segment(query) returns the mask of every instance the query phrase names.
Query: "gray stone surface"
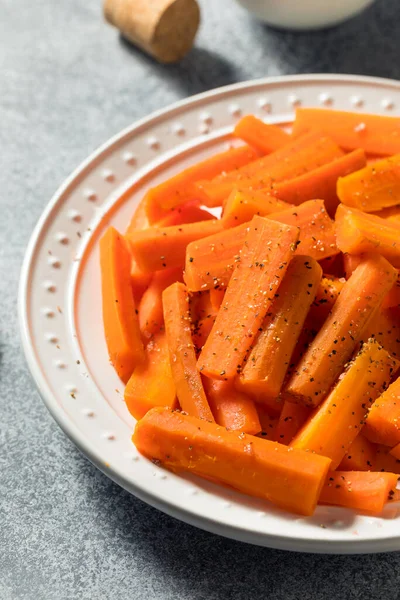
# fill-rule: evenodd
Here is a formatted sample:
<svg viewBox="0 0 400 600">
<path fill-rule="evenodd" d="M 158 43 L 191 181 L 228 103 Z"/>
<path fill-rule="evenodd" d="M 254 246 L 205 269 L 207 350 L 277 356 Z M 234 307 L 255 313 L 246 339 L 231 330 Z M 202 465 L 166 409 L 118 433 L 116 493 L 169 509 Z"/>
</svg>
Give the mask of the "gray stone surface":
<svg viewBox="0 0 400 600">
<path fill-rule="evenodd" d="M 0 0 L 0 403 L 0 598 L 4 600 L 159 599 L 166 600 L 267 599 L 272 600 L 377 599 L 394 600 L 399 598 L 400 558 L 398 554 L 357 557 L 326 557 L 286 553 L 248 546 L 202 532 L 161 514 L 127 494 L 102 475 L 82 457 L 49 416 L 37 394 L 20 349 L 16 310 L 16 297 L 20 265 L 31 230 L 52 193 L 75 166 L 107 138 L 140 117 L 175 100 L 217 86 L 260 76 L 291 73 L 334 72 L 400 77 L 400 5 L 397 0 L 380 0 L 362 15 L 334 30 L 297 35 L 265 28 L 230 0 L 202 0 L 203 24 L 194 50 L 177 66 L 161 67 L 127 45 L 102 21 L 100 0 Z"/>
</svg>

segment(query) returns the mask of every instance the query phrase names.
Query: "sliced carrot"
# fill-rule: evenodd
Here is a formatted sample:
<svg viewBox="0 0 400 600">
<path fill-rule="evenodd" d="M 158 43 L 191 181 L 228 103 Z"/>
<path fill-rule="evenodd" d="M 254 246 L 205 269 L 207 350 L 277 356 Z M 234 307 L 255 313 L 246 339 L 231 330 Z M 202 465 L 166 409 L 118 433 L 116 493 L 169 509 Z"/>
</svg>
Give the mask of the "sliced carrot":
<svg viewBox="0 0 400 600">
<path fill-rule="evenodd" d="M 309 515 L 313 513 L 330 465 L 329 459 L 300 451 L 292 450 L 283 445 L 246 434 L 227 430 L 223 427 L 174 411 L 156 408 L 149 412 L 137 425 L 132 439 L 138 450 L 148 458 L 161 463 L 161 465 L 172 470 L 185 471 L 204 477 L 211 478 L 236 489 L 241 492 L 267 500 L 282 508 L 301 514 Z"/>
<path fill-rule="evenodd" d="M 173 208 L 168 211 L 163 218 L 156 222 L 155 225 L 159 227 L 167 227 L 191 223 L 195 223 L 201 221 L 214 220 L 217 218 L 207 211 L 201 208 L 195 203 L 191 202 Z"/>
<path fill-rule="evenodd" d="M 244 358 L 255 337 L 272 302 L 275 294 L 284 276 L 298 239 L 298 229 L 261 217 L 255 216 L 249 225 L 249 230 L 241 253 L 241 257 L 229 282 L 221 309 L 218 313 L 214 326 L 198 360 L 198 368 L 204 375 L 219 379 L 232 379 L 241 369 Z"/>
<path fill-rule="evenodd" d="M 204 391 L 200 375 L 196 369 L 196 356 L 191 334 L 191 323 L 189 307 L 189 297 L 185 286 L 180 283 L 174 283 L 164 291 L 162 296 L 163 302 L 165 328 L 168 342 L 171 368 L 178 398 L 181 408 L 190 415 L 212 421 L 213 417 Z"/>
<path fill-rule="evenodd" d="M 317 289 L 317 292 L 309 314 L 315 326 L 319 329 L 329 315 L 342 290 L 346 280 L 332 277 L 323 277 Z"/>
<path fill-rule="evenodd" d="M 326 212 L 323 200 L 310 200 L 297 207 L 292 207 L 276 213 L 270 214 L 268 218 L 290 225 L 299 227 L 300 232 L 298 252 L 305 255 L 308 255 L 318 260 L 337 255 L 339 251 L 336 245 L 336 239 L 335 224 Z"/>
<path fill-rule="evenodd" d="M 287 445 L 290 443 L 309 417 L 311 412 L 309 408 L 303 405 L 286 401 L 285 401 L 275 430 L 276 440 L 280 443 Z"/>
<path fill-rule="evenodd" d="M 376 466 L 377 445 L 373 444 L 360 432 L 351 443 L 347 451 L 338 468 L 338 470 L 347 471 L 378 471 L 381 469 Z"/>
<path fill-rule="evenodd" d="M 160 217 L 160 209 L 165 211 L 182 204 L 191 199 L 197 197 L 192 194 L 191 185 L 198 180 L 211 179 L 223 172 L 235 171 L 241 167 L 258 158 L 259 154 L 253 149 L 248 146 L 240 146 L 212 156 L 186 169 L 155 187 L 150 189 L 145 196 L 146 208 L 148 217 L 151 224 Z"/>
<path fill-rule="evenodd" d="M 149 284 L 151 279 L 151 275 L 140 270 L 134 258 L 132 256 L 131 263 L 131 282 L 132 290 L 134 295 L 135 303 L 139 304 L 141 297 Z M 129 225 L 127 231 L 133 232 L 145 229 L 149 227 L 149 223 L 146 212 L 145 202 L 142 200 L 136 208 Z"/>
<path fill-rule="evenodd" d="M 209 290 L 204 290 L 206 291 L 192 293 L 189 297 L 189 305 L 192 323 L 194 325 L 196 321 L 212 316 L 215 317 L 217 312 L 213 307 L 211 303 L 210 292 Z"/>
<path fill-rule="evenodd" d="M 362 261 L 362 255 L 345 253 L 343 256 L 345 272 L 346 279 L 348 279 L 353 272 L 356 268 Z"/>
<path fill-rule="evenodd" d="M 306 405 L 317 406 L 322 400 L 339 375 L 343 367 L 351 356 L 376 310 L 378 310 L 386 294 L 393 284 L 398 272 L 380 255 L 367 255 L 346 282 L 329 315 L 317 335 L 296 367 L 295 371 L 286 388 L 287 392 Z"/>
<path fill-rule="evenodd" d="M 124 396 L 125 401 L 130 412 L 136 419 L 140 419 L 152 408 L 159 406 L 163 406 L 171 408 L 177 408 L 176 390 L 172 375 L 167 341 L 165 332 L 158 332 L 154 336 L 148 343 L 146 347 L 144 360 L 136 366 L 129 380 L 125 389 Z"/>
<path fill-rule="evenodd" d="M 271 441 L 276 441 L 276 428 L 278 421 L 279 417 L 275 415 L 271 416 L 270 412 L 266 406 L 258 403 L 256 403 L 256 407 L 261 427 L 261 432 L 257 435 L 264 439 Z"/>
<path fill-rule="evenodd" d="M 328 396 L 316 410 L 291 442 L 291 446 L 326 456 L 332 459 L 331 469 L 336 469 L 345 455 L 350 445 L 356 437 L 364 424 L 369 408 L 383 390 L 388 383 L 394 371 L 400 364 L 394 359 L 374 340 L 370 339 L 362 348 Z"/>
<path fill-rule="evenodd" d="M 113 227 L 109 227 L 100 241 L 100 259 L 102 283 L 102 304 L 104 331 L 110 359 L 119 376 L 124 382 L 128 380 L 134 368 L 143 358 L 143 346 L 130 281 L 131 256 L 123 238 Z"/>
<path fill-rule="evenodd" d="M 140 330 L 144 338 L 150 338 L 154 333 L 162 328 L 164 323 L 163 315 L 162 292 L 173 283 L 177 281 L 182 281 L 182 270 L 174 268 L 163 271 L 156 272 L 153 276 L 149 285 L 143 294 L 138 309 Z"/>
<path fill-rule="evenodd" d="M 369 114 L 312 108 L 297 108 L 293 131 L 294 136 L 302 135 L 306 132 L 312 130 L 322 131 L 329 136 L 340 146 L 346 150 L 364 149 L 367 153 L 383 156 L 400 153 L 400 119 L 396 117 L 391 117 Z"/>
<path fill-rule="evenodd" d="M 379 311 L 375 314 L 363 333 L 363 338 L 373 337 L 393 356 L 400 359 L 400 314 L 398 308 L 386 308 Z"/>
<path fill-rule="evenodd" d="M 398 204 L 395 206 L 388 207 L 373 213 L 374 214 L 379 217 L 386 219 L 391 222 L 398 223 L 400 222 L 400 204 Z"/>
<path fill-rule="evenodd" d="M 391 289 L 385 297 L 382 304 L 382 308 L 387 308 L 400 306 L 400 273 L 395 283 Z M 348 278 L 361 261 L 363 255 L 359 255 L 349 254 L 345 253 L 343 256 L 345 268 L 345 272 L 346 278 Z"/>
<path fill-rule="evenodd" d="M 267 154 L 279 149 L 289 143 L 291 139 L 289 134 L 278 126 L 266 124 L 266 123 L 252 115 L 247 115 L 238 122 L 234 129 L 234 135 L 266 155 Z"/>
<path fill-rule="evenodd" d="M 242 431 L 249 434 L 256 435 L 261 431 L 261 427 L 254 401 L 244 394 L 235 389 L 232 383 L 223 381 L 209 379 L 204 376 L 203 383 L 209 404 L 217 424 L 222 426 L 229 430 Z"/>
<path fill-rule="evenodd" d="M 256 395 L 261 403 L 264 397 L 274 398 L 279 395 L 291 357 L 297 342 L 309 309 L 313 301 L 321 279 L 322 271 L 317 261 L 307 256 L 298 255 L 293 257 L 260 329 L 257 339 L 251 349 L 239 379 L 241 389 L 252 395 Z"/>
<path fill-rule="evenodd" d="M 213 311 L 214 310 L 216 314 L 220 308 L 224 298 L 225 292 L 224 288 L 220 289 L 213 288 L 209 290 L 209 294 L 211 306 Z"/>
<path fill-rule="evenodd" d="M 385 505 L 395 493 L 397 481 L 397 475 L 392 473 L 382 473 L 359 471 L 336 471 L 338 472 L 330 472 L 322 489 L 319 501 L 322 504 L 336 505 L 363 511 L 372 514 L 377 514 L 381 513 Z"/>
<path fill-rule="evenodd" d="M 364 435 L 371 441 L 375 443 L 384 444 L 393 447 L 400 443 L 400 378 L 391 384 L 388 388 L 374 403 L 370 409 L 364 431 Z"/>
<path fill-rule="evenodd" d="M 210 181 L 199 181 L 194 185 L 193 192 L 207 207 L 221 206 L 233 189 L 247 190 L 245 189 L 271 191 L 276 183 L 291 179 L 324 165 L 344 154 L 337 145 L 328 138 L 316 133 L 310 133 L 293 141 L 267 156 L 257 160 L 234 172 L 219 176 Z"/>
<path fill-rule="evenodd" d="M 367 214 L 357 209 L 353 209 L 340 205 L 336 211 L 337 244 L 342 252 L 347 252 L 351 254 L 361 254 L 367 252 L 378 252 L 390 261 L 395 267 L 400 267 L 400 225 L 396 223 L 390 222 L 374 215 Z"/>
<path fill-rule="evenodd" d="M 363 211 L 368 212 L 378 211 L 384 208 L 394 206 L 400 203 L 400 154 L 384 159 L 355 172 L 343 177 L 339 177 L 337 184 L 337 193 L 342 203 L 350 207 L 357 208 Z"/>
<path fill-rule="evenodd" d="M 387 446 L 379 444 L 372 444 L 376 449 L 375 461 L 373 464 L 373 470 L 377 471 L 395 473 L 399 475 L 400 473 L 400 460 L 396 458 L 391 452 L 391 448 Z"/>
<path fill-rule="evenodd" d="M 208 220 L 199 222 L 167 227 L 151 227 L 145 230 L 135 232 L 135 233 L 126 237 L 130 245 L 131 251 L 140 269 L 145 272 L 151 272 L 168 268 L 179 267 L 183 268 L 185 262 L 186 248 L 190 242 L 206 237 L 210 236 L 222 230 L 223 226 L 220 220 Z"/>
<path fill-rule="evenodd" d="M 249 190 L 239 191 L 234 189 L 225 202 L 222 217 L 225 227 L 233 227 L 251 220 L 254 215 L 266 216 L 291 207 L 288 203 L 282 201 L 272 196 L 269 190 Z"/>
<path fill-rule="evenodd" d="M 363 149 L 358 149 L 353 152 L 337 158 L 320 167 L 292 179 L 279 183 L 273 185 L 273 189 L 271 193 L 278 198 L 292 204 L 299 205 L 308 200 L 315 198 L 320 198 L 324 200 L 326 209 L 331 216 L 334 216 L 339 200 L 336 189 L 337 181 L 339 177 L 343 177 L 366 166 L 366 158 Z"/>
</svg>

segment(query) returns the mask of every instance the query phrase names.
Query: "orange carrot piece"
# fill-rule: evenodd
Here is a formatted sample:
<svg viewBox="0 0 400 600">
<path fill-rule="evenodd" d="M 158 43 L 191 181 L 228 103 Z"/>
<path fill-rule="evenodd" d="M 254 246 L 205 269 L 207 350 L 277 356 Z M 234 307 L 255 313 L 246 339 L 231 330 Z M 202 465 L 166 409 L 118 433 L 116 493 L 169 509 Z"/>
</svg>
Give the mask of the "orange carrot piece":
<svg viewBox="0 0 400 600">
<path fill-rule="evenodd" d="M 209 293 L 210 301 L 213 312 L 217 313 L 220 308 L 224 298 L 225 294 L 225 289 L 221 288 L 215 289 L 217 288 L 210 288 Z"/>
<path fill-rule="evenodd" d="M 394 371 L 400 364 L 387 353 L 374 339 L 370 339 L 362 348 L 333 389 L 290 443 L 292 447 L 309 451 L 329 457 L 332 461 L 331 468 L 336 469 L 345 455 L 350 445 L 356 437 L 364 424 L 369 408 L 383 390 L 389 381 Z"/>
<path fill-rule="evenodd" d="M 297 251 L 302 254 L 308 255 L 318 260 L 332 256 L 337 255 L 339 251 L 336 245 L 336 240 L 335 223 L 326 212 L 323 200 L 310 200 L 297 207 L 292 207 L 277 213 L 270 214 L 268 218 L 290 225 L 299 227 L 300 231 L 300 243 Z"/>
<path fill-rule="evenodd" d="M 240 258 L 240 251 L 245 241 L 249 225 L 247 222 L 243 224 L 191 243 L 187 246 L 184 279 L 188 289 L 192 292 L 215 288 L 219 289 L 227 286 L 237 262 Z"/>
<path fill-rule="evenodd" d="M 279 395 L 291 357 L 297 342 L 309 309 L 314 299 L 319 284 L 321 280 L 322 271 L 318 263 L 310 257 L 298 255 L 293 257 L 260 329 L 257 339 L 251 349 L 238 381 L 242 390 L 257 397 L 260 403 L 265 397 L 274 398 Z"/>
<path fill-rule="evenodd" d="M 234 189 L 225 202 L 224 206 L 222 219 L 225 227 L 233 227 L 251 220 L 254 215 L 266 216 L 291 207 L 289 204 L 271 196 L 269 190 L 251 190 L 239 191 Z"/>
<path fill-rule="evenodd" d="M 345 272 L 346 279 L 348 279 L 353 272 L 360 263 L 361 261 L 362 263 L 363 256 L 354 254 L 345 253 L 343 256 Z"/>
<path fill-rule="evenodd" d="M 123 238 L 113 227 L 109 227 L 100 241 L 100 259 L 102 283 L 102 304 L 104 331 L 110 359 L 119 376 L 124 382 L 128 380 L 136 364 L 143 359 L 143 349 L 133 295 L 130 283 L 131 256 Z"/>
<path fill-rule="evenodd" d="M 316 198 L 324 199 L 326 210 L 333 217 L 339 203 L 336 188 L 338 178 L 343 177 L 366 166 L 366 161 L 365 153 L 362 149 L 358 149 L 350 153 L 335 159 L 320 167 L 292 179 L 279 183 L 273 185 L 273 189 L 271 193 L 278 198 L 292 204 L 299 205 L 308 200 Z"/>
<path fill-rule="evenodd" d="M 304 135 L 307 131 L 314 130 L 321 131 L 332 138 L 338 145 L 346 150 L 364 149 L 368 153 L 383 156 L 391 155 L 400 152 L 400 119 L 396 117 L 381 116 L 374 114 L 369 114 L 312 108 L 297 108 L 293 131 L 293 135 Z"/>
<path fill-rule="evenodd" d="M 125 388 L 124 397 L 126 403 L 129 411 L 136 419 L 140 419 L 152 408 L 159 406 L 164 406 L 170 408 L 177 408 L 176 390 L 172 375 L 167 341 L 165 332 L 158 332 L 154 336 L 148 343 L 146 347 L 144 360 L 136 366 Z"/>
<path fill-rule="evenodd" d="M 373 317 L 363 333 L 363 338 L 373 337 L 393 356 L 400 359 L 400 314 L 397 308 L 386 308 L 377 312 Z"/>
<path fill-rule="evenodd" d="M 197 322 L 192 328 L 192 335 L 195 352 L 197 356 L 201 351 L 211 331 L 215 321 L 215 314 L 211 314 L 205 317 L 204 317 Z"/>
<path fill-rule="evenodd" d="M 155 223 L 156 226 L 161 227 L 167 227 L 191 223 L 195 223 L 201 221 L 214 220 L 217 218 L 207 211 L 201 208 L 194 202 L 171 208 L 160 220 Z"/>
<path fill-rule="evenodd" d="M 371 441 L 375 443 L 384 444 L 393 447 L 400 443 L 400 378 L 391 384 L 388 388 L 380 397 L 376 399 L 369 412 L 366 424 L 364 428 L 364 435 Z"/>
<path fill-rule="evenodd" d="M 376 310 L 378 310 L 388 290 L 392 287 L 397 273 L 385 259 L 378 255 L 371 255 L 365 257 L 344 285 L 342 290 L 329 315 L 315 338 L 298 364 L 285 390 L 299 401 L 307 405 L 316 406 L 320 403 L 339 375 L 344 365 L 350 358 Z"/>
<path fill-rule="evenodd" d="M 385 505 L 395 493 L 397 481 L 397 475 L 392 473 L 382 473 L 359 471 L 338 471 L 329 473 L 320 495 L 319 503 L 346 507 L 363 511 L 370 514 L 377 514 L 381 513 Z"/>
<path fill-rule="evenodd" d="M 164 314 L 164 320 L 169 350 L 171 368 L 177 395 L 181 408 L 190 415 L 212 421 L 213 417 L 206 397 L 200 375 L 196 369 L 196 356 L 191 334 L 191 324 L 189 306 L 189 297 L 185 286 L 180 283 L 175 283 L 163 291 L 162 295 Z"/>
<path fill-rule="evenodd" d="M 337 184 L 337 193 L 342 203 L 350 207 L 357 208 L 363 211 L 368 212 L 378 211 L 384 208 L 394 206 L 400 202 L 400 154 L 384 159 L 344 177 L 339 177 Z"/>
<path fill-rule="evenodd" d="M 182 269 L 172 269 L 156 272 L 153 276 L 151 282 L 143 294 L 138 308 L 140 329 L 141 333 L 144 338 L 150 338 L 154 333 L 162 328 L 164 323 L 163 315 L 162 292 L 173 283 L 177 281 L 182 281 Z"/>
<path fill-rule="evenodd" d="M 377 468 L 377 463 L 376 459 L 377 451 L 377 446 L 373 444 L 360 432 L 351 443 L 344 457 L 338 467 L 338 470 L 345 471 L 380 471 L 380 468 Z"/>
<path fill-rule="evenodd" d="M 151 275 L 147 273 L 143 273 L 139 268 L 134 258 L 132 256 L 131 263 L 131 282 L 132 290 L 134 295 L 135 303 L 138 304 L 145 290 L 149 284 L 151 279 Z M 149 225 L 146 212 L 145 203 L 143 200 L 137 206 L 127 230 L 127 231 L 134 232 L 138 230 L 146 229 Z"/>
<path fill-rule="evenodd" d="M 140 269 L 145 272 L 151 272 L 167 268 L 178 267 L 183 268 L 185 262 L 186 248 L 190 242 L 206 237 L 210 236 L 222 230 L 223 226 L 220 220 L 209 220 L 199 222 L 167 227 L 152 227 L 135 233 L 126 237 L 130 245 L 131 251 Z"/>
<path fill-rule="evenodd" d="M 313 303 L 310 309 L 309 314 L 315 326 L 319 329 L 329 315 L 342 290 L 346 280 L 332 277 L 323 277 L 317 289 L 317 292 Z"/>
<path fill-rule="evenodd" d="M 222 426 L 229 430 L 240 431 L 253 435 L 257 434 L 261 431 L 261 427 L 254 401 L 244 394 L 237 391 L 231 382 L 213 380 L 203 377 L 203 383 L 209 404 L 217 424 Z"/>
<path fill-rule="evenodd" d="M 400 460 L 400 444 L 397 444 L 395 447 L 390 450 L 390 454 L 397 459 Z"/>
<path fill-rule="evenodd" d="M 279 417 L 275 415 L 271 416 L 270 412 L 266 406 L 258 403 L 256 403 L 256 408 L 258 415 L 261 427 L 261 432 L 257 435 L 264 439 L 271 441 L 276 441 L 276 429 Z"/>
<path fill-rule="evenodd" d="M 330 465 L 330 460 L 323 457 L 289 449 L 285 446 L 243 433 L 228 431 L 223 427 L 174 411 L 156 408 L 149 412 L 136 426 L 132 440 L 140 452 L 150 459 L 160 461 L 161 465 L 174 471 L 186 471 L 207 478 L 211 478 L 236 489 L 240 492 L 267 500 L 281 508 L 300 514 L 309 515 L 313 513 Z"/>
<path fill-rule="evenodd" d="M 399 223 L 400 221 L 400 204 L 397 204 L 397 205 L 385 208 L 381 210 L 372 213 L 379 217 L 386 219 L 390 222 Z"/>
<path fill-rule="evenodd" d="M 296 246 L 298 235 L 297 229 L 255 215 L 249 226 L 249 230 L 241 253 L 241 257 L 231 278 L 226 291 L 223 304 L 217 316 L 214 326 L 198 360 L 198 368 L 204 375 L 219 379 L 233 379 L 240 369 L 246 354 L 260 327 L 284 275 Z"/>
<path fill-rule="evenodd" d="M 133 215 L 130 222 L 125 234 L 133 231 L 145 229 L 150 226 L 146 211 L 146 204 L 145 199 L 142 199 L 137 206 Z"/>
<path fill-rule="evenodd" d="M 400 272 L 395 283 L 391 289 L 385 297 L 382 304 L 382 308 L 399 307 L 400 305 Z M 344 261 L 346 278 L 348 279 L 351 274 L 361 261 L 363 255 L 355 255 L 345 253 L 347 254 L 342 255 Z"/>
<path fill-rule="evenodd" d="M 258 158 L 259 154 L 253 149 L 248 146 L 240 146 L 212 156 L 186 169 L 155 187 L 151 188 L 147 193 L 145 198 L 147 214 L 151 223 L 155 222 L 153 218 L 159 216 L 159 209 L 167 210 L 180 205 L 195 197 L 192 193 L 191 187 L 193 183 L 199 180 L 208 180 L 224 172 L 235 171 L 241 167 Z"/>
<path fill-rule="evenodd" d="M 291 444 L 290 443 L 309 417 L 310 415 L 310 409 L 303 405 L 286 401 L 285 401 L 277 424 L 275 433 L 277 442 L 287 445 Z"/>
<path fill-rule="evenodd" d="M 193 188 L 193 192 L 206 206 L 211 207 L 221 206 L 233 189 L 248 190 L 248 189 L 257 190 L 271 191 L 276 183 L 291 179 L 321 166 L 343 155 L 343 153 L 337 145 L 328 138 L 315 133 L 310 133 L 291 142 L 280 149 L 247 165 L 236 172 L 220 176 L 210 181 L 198 181 Z"/>
<path fill-rule="evenodd" d="M 361 254 L 367 252 L 378 252 L 390 261 L 395 267 L 400 267 L 400 224 L 394 223 L 373 215 L 367 214 L 357 209 L 353 209 L 340 205 L 337 210 L 336 215 L 336 225 L 337 245 L 342 252 L 347 252 L 351 254 Z"/>
<path fill-rule="evenodd" d="M 373 470 L 377 471 L 395 473 L 398 475 L 400 474 L 400 460 L 396 458 L 392 453 L 391 448 L 387 446 L 379 444 L 372 444 L 376 449 L 375 461 L 373 464 Z"/>
<path fill-rule="evenodd" d="M 259 151 L 265 154 L 275 151 L 288 144 L 291 140 L 291 136 L 278 126 L 267 124 L 261 120 L 252 115 L 247 115 L 238 122 L 234 129 L 234 135 Z"/>
</svg>

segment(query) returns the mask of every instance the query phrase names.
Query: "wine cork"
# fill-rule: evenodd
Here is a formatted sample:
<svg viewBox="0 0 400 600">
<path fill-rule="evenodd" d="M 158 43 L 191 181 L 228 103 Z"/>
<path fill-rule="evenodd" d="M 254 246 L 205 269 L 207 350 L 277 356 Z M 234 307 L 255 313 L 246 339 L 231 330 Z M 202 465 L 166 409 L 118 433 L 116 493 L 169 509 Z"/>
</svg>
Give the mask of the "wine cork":
<svg viewBox="0 0 400 600">
<path fill-rule="evenodd" d="M 119 29 L 124 37 L 161 62 L 168 63 L 179 61 L 191 49 L 200 21 L 200 11 L 196 0 L 104 0 L 104 14 L 107 21 Z"/>
</svg>

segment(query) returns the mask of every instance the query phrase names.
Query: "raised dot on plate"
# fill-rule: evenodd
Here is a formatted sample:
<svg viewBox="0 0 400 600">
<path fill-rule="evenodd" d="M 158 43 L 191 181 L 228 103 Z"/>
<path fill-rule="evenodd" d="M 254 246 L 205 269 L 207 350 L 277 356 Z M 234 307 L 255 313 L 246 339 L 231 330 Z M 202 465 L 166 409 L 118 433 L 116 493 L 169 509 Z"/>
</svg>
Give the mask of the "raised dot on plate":
<svg viewBox="0 0 400 600">
<path fill-rule="evenodd" d="M 188 495 L 194 496 L 198 495 L 198 490 L 194 489 L 189 489 L 187 492 Z"/>
<path fill-rule="evenodd" d="M 83 409 L 82 412 L 86 417 L 93 418 L 95 416 L 95 412 L 91 409 Z"/>
<path fill-rule="evenodd" d="M 115 434 L 110 432 L 108 432 L 104 434 L 104 438 L 110 441 L 114 441 L 116 438 Z"/>
<path fill-rule="evenodd" d="M 54 366 L 59 369 L 66 369 L 66 365 L 67 366 L 62 360 L 56 360 L 52 362 L 54 362 Z"/>
<path fill-rule="evenodd" d="M 81 222 L 82 218 L 81 214 L 77 211 L 77 210 L 73 209 L 69 211 L 68 215 L 71 221 L 78 223 Z"/>
<path fill-rule="evenodd" d="M 67 235 L 63 232 L 60 232 L 55 235 L 56 239 L 60 244 L 64 245 L 68 245 L 69 243 L 69 239 Z"/>
<path fill-rule="evenodd" d="M 258 101 L 258 105 L 264 112 L 269 113 L 271 112 L 272 108 L 272 106 L 270 102 L 265 98 L 260 98 Z"/>
<path fill-rule="evenodd" d="M 126 164 L 128 164 L 132 166 L 135 166 L 137 162 L 137 161 L 136 157 L 132 154 L 132 152 L 127 151 L 123 153 L 122 158 Z"/>
<path fill-rule="evenodd" d="M 232 104 L 229 108 L 229 110 L 230 114 L 234 117 L 240 117 L 242 113 L 242 111 L 240 107 L 236 104 Z"/>
<path fill-rule="evenodd" d="M 364 103 L 363 99 L 359 96 L 352 96 L 350 100 L 351 100 L 351 104 L 355 107 L 362 107 Z"/>
<path fill-rule="evenodd" d="M 184 127 L 181 123 L 176 123 L 172 125 L 171 129 L 174 134 L 180 136 L 184 136 L 186 132 L 185 128 Z"/>
<path fill-rule="evenodd" d="M 205 123 L 201 123 L 199 126 L 199 132 L 202 134 L 208 134 L 210 131 L 210 127 Z"/>
<path fill-rule="evenodd" d="M 93 190 L 89 189 L 87 189 L 84 193 L 85 198 L 89 201 L 94 202 L 97 200 L 97 196 L 95 192 Z"/>
<path fill-rule="evenodd" d="M 333 104 L 333 100 L 332 96 L 326 93 L 321 93 L 319 96 L 319 100 L 322 105 L 329 106 Z"/>
<path fill-rule="evenodd" d="M 57 289 L 55 284 L 53 282 L 49 281 L 45 281 L 43 284 L 44 288 L 49 292 L 51 293 L 55 293 Z"/>
<path fill-rule="evenodd" d="M 208 125 L 210 125 L 213 123 L 213 119 L 210 113 L 206 112 L 202 112 L 199 116 L 200 120 Z"/>
<path fill-rule="evenodd" d="M 382 100 L 381 105 L 385 110 L 392 110 L 394 107 L 394 102 L 390 98 L 386 98 Z"/>
<path fill-rule="evenodd" d="M 161 480 L 165 480 L 167 479 L 167 475 L 163 473 L 160 473 L 159 475 L 159 479 Z"/>
<path fill-rule="evenodd" d="M 61 266 L 61 262 L 58 258 L 53 256 L 49 256 L 48 259 L 49 265 L 56 269 L 59 269 Z"/>
<path fill-rule="evenodd" d="M 299 97 L 298 96 L 294 94 L 290 94 L 288 97 L 288 103 L 293 107 L 297 107 L 301 105 L 301 101 Z"/>
<path fill-rule="evenodd" d="M 46 340 L 51 343 L 56 344 L 58 343 L 58 339 L 56 335 L 52 333 L 47 333 L 45 336 Z"/>
<path fill-rule="evenodd" d="M 147 141 L 148 146 L 153 150 L 158 150 L 160 147 L 160 143 L 158 139 L 154 137 L 150 137 Z"/>
<path fill-rule="evenodd" d="M 48 308 L 43 308 L 42 310 L 42 314 L 47 318 L 54 318 L 55 314 L 56 313 L 52 310 Z"/>
<path fill-rule="evenodd" d="M 132 461 L 137 462 L 140 460 L 140 457 L 136 455 L 135 454 L 132 458 Z"/>
<path fill-rule="evenodd" d="M 102 172 L 102 176 L 104 180 L 108 182 L 112 182 L 115 180 L 115 176 L 113 172 L 109 169 L 104 169 Z"/>
</svg>

